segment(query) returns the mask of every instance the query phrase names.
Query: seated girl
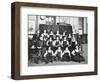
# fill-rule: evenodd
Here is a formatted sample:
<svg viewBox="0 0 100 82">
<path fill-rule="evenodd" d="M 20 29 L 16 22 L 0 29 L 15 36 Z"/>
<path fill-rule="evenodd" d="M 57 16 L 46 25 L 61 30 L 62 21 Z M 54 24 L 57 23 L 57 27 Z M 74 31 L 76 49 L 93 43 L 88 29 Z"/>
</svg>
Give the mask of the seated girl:
<svg viewBox="0 0 100 82">
<path fill-rule="evenodd" d="M 47 46 L 46 43 L 46 39 L 45 41 L 43 35 L 41 35 L 40 38 L 41 43 L 42 47 L 46 47 Z"/>
<path fill-rule="evenodd" d="M 48 39 L 49 35 L 48 35 L 46 30 L 44 30 L 44 32 L 42 34 L 43 40 L 46 41 Z"/>
<path fill-rule="evenodd" d="M 51 39 L 54 40 L 54 35 L 52 30 L 49 35 L 49 38 L 53 38 Z"/>
<path fill-rule="evenodd" d="M 53 41 L 51 37 L 50 38 L 47 42 L 48 43 L 46 43 L 48 47 L 52 47 L 53 45 Z"/>
<path fill-rule="evenodd" d="M 62 37 L 64 40 L 64 37 L 67 37 L 66 32 L 64 30 Z"/>
<path fill-rule="evenodd" d="M 62 41 L 63 39 L 62 35 L 60 35 L 59 40 Z"/>
<path fill-rule="evenodd" d="M 59 48 L 55 51 L 56 61 L 61 61 L 61 57 L 62 53 L 61 47 L 57 47 Z"/>
<path fill-rule="evenodd" d="M 72 38 L 71 34 L 69 34 L 68 39 L 69 44 L 71 44 L 71 38 Z"/>
<path fill-rule="evenodd" d="M 54 51 L 55 49 L 56 51 L 61 44 L 59 38 L 59 37 L 56 38 L 58 39 L 53 42 L 54 47 Z"/>
<path fill-rule="evenodd" d="M 65 36 L 64 39 L 61 43 L 62 49 L 65 50 L 65 48 L 69 46 L 69 42 L 65 39 L 67 38 Z"/>
<path fill-rule="evenodd" d="M 80 54 L 78 46 L 76 46 L 76 49 L 72 51 L 72 55 L 71 59 L 72 61 L 79 62 L 79 63 L 83 61 L 85 61 L 84 57 Z"/>
<path fill-rule="evenodd" d="M 77 45 L 77 42 L 73 36 L 71 46 L 71 51 L 75 50 Z"/>
<path fill-rule="evenodd" d="M 36 33 L 36 37 L 39 41 L 40 39 L 41 34 L 39 30 L 37 30 Z"/>
<path fill-rule="evenodd" d="M 68 47 L 66 47 L 66 48 L 62 54 L 62 61 L 70 61 L 71 60 L 70 51 L 69 52 Z"/>
<path fill-rule="evenodd" d="M 59 37 L 60 37 L 59 29 L 56 34 L 56 38 Z"/>
<path fill-rule="evenodd" d="M 50 46 L 47 51 L 46 49 L 45 55 L 44 53 L 45 62 L 46 64 L 50 62 L 53 62 L 53 58 L 52 57 L 53 53 L 53 49 L 52 51 Z"/>
</svg>

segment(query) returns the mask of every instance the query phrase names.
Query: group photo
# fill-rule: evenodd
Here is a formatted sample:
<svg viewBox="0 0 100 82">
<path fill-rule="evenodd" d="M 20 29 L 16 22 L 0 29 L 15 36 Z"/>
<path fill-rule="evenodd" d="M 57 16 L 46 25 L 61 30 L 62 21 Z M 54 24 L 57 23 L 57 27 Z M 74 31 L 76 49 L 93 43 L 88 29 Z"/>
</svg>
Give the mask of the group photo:
<svg viewBox="0 0 100 82">
<path fill-rule="evenodd" d="M 41 66 L 63 65 L 86 64 L 88 63 L 88 48 L 87 44 L 88 44 L 87 38 L 88 38 L 87 18 L 85 17 L 79 17 L 61 16 L 49 16 L 43 15 L 45 16 L 37 15 L 28 15 L 28 66 Z"/>
<path fill-rule="evenodd" d="M 36 3 L 28 2 L 16 2 L 12 3 L 11 7 L 12 13 L 11 11 L 12 16 L 11 21 L 12 22 L 11 27 L 11 78 L 18 80 L 35 79 L 50 78 L 69 77 L 78 76 L 93 75 L 97 75 L 98 73 L 98 23 L 98 7 L 92 6 L 73 5 L 61 4 Z"/>
</svg>

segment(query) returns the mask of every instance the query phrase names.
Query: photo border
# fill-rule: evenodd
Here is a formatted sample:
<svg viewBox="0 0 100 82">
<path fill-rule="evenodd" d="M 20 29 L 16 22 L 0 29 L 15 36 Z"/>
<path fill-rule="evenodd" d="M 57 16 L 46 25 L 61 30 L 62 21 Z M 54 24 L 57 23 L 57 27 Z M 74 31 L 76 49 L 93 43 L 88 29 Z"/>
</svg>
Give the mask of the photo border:
<svg viewBox="0 0 100 82">
<path fill-rule="evenodd" d="M 97 48 L 98 50 L 97 46 L 98 42 L 97 27 L 98 22 L 97 19 L 97 7 L 85 6 L 68 5 L 54 4 L 49 4 L 37 3 L 33 3 L 19 2 L 15 2 L 11 4 L 11 78 L 16 80 L 29 79 L 47 78 L 62 77 L 77 76 L 92 75 L 97 75 L 97 58 L 98 60 L 97 51 L 98 51 Z M 35 75 L 20 75 L 20 33 L 21 35 L 20 30 L 20 8 L 22 7 L 35 7 L 42 8 L 40 7 L 45 8 L 51 8 L 64 9 L 68 9 L 83 10 L 94 11 L 94 56 L 95 54 L 94 58 L 95 62 L 94 60 L 94 66 L 95 64 L 94 69 L 95 69 L 94 72 L 85 72 L 69 73 L 65 73 L 51 74 Z"/>
</svg>

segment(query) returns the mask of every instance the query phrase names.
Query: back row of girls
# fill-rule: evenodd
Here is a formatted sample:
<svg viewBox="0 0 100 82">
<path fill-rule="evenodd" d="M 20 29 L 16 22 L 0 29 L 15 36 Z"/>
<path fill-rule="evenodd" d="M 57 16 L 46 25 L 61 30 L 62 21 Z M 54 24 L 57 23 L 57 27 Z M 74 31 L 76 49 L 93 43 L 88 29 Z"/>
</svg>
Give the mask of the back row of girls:
<svg viewBox="0 0 100 82">
<path fill-rule="evenodd" d="M 76 42 L 74 35 L 72 38 L 71 34 L 66 34 L 66 32 L 63 32 L 63 34 L 60 34 L 58 30 L 56 34 L 55 35 L 52 31 L 49 33 L 47 33 L 45 29 L 44 32 L 40 34 L 40 33 L 38 30 L 36 36 L 33 40 L 34 46 L 37 47 L 53 47 L 51 48 L 55 51 L 59 46 L 63 48 L 62 50 L 66 49 L 64 48 L 67 47 L 72 44 L 72 45 L 75 50 L 75 45 L 77 45 L 77 40 Z"/>
</svg>

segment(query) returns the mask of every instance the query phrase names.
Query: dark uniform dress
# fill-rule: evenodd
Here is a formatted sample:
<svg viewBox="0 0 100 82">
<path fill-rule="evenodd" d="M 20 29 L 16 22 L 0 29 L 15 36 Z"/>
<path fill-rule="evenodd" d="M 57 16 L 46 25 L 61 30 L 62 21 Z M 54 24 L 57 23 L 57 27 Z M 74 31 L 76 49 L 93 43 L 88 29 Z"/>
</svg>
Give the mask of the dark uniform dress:
<svg viewBox="0 0 100 82">
<path fill-rule="evenodd" d="M 43 63 L 45 60 L 45 59 L 44 55 L 46 51 L 46 47 L 42 47 L 41 51 L 41 55 L 42 59 L 41 59 Z"/>
<path fill-rule="evenodd" d="M 48 44 L 49 47 L 52 47 L 53 46 L 53 42 L 51 41 L 49 41 Z"/>
<path fill-rule="evenodd" d="M 85 61 L 84 57 L 80 55 L 80 53 L 75 51 L 75 56 L 73 56 L 73 61 L 77 62 L 81 63 L 79 62 Z"/>
<path fill-rule="evenodd" d="M 41 34 L 39 33 L 37 34 L 36 35 L 36 39 L 39 40 L 40 40 L 40 38 Z"/>
<path fill-rule="evenodd" d="M 33 63 L 37 64 L 39 63 L 39 52 L 37 48 L 35 47 L 36 48 L 32 49 L 31 60 L 31 62 L 35 62 Z"/>
<path fill-rule="evenodd" d="M 35 47 L 39 46 L 39 41 L 36 39 L 32 41 L 32 45 L 36 46 Z"/>
<path fill-rule="evenodd" d="M 60 61 L 61 59 L 61 52 L 59 51 L 57 51 L 56 57 L 57 61 Z"/>
<path fill-rule="evenodd" d="M 49 35 L 49 38 L 52 38 L 53 41 L 54 39 L 53 33 L 52 35 Z"/>
<path fill-rule="evenodd" d="M 59 47 L 60 43 L 59 41 L 56 41 L 55 46 Z"/>
<path fill-rule="evenodd" d="M 46 41 L 48 38 L 48 34 L 47 33 L 43 33 L 42 36 L 44 41 Z"/>
<path fill-rule="evenodd" d="M 64 38 L 59 38 L 60 41 L 64 40 L 62 39 Z"/>
<path fill-rule="evenodd" d="M 46 64 L 50 62 L 53 62 L 52 53 L 53 52 L 48 52 L 46 56 L 45 62 Z"/>
<path fill-rule="evenodd" d="M 56 34 L 56 39 L 57 37 L 60 38 L 60 34 Z"/>
<path fill-rule="evenodd" d="M 64 51 L 67 46 L 68 48 L 67 40 L 62 42 L 64 43 L 62 44 L 63 48 L 62 48 Z"/>
<path fill-rule="evenodd" d="M 56 51 L 60 45 L 60 41 L 56 41 L 55 43 L 54 50 Z"/>
<path fill-rule="evenodd" d="M 47 35 L 44 35 L 43 38 L 43 47 L 47 47 L 46 43 L 48 38 Z"/>
<path fill-rule="evenodd" d="M 71 38 L 68 38 L 68 41 L 70 45 L 71 43 Z"/>
<path fill-rule="evenodd" d="M 53 42 L 54 41 L 48 41 L 48 49 L 50 46 L 53 51 L 54 51 Z"/>
<path fill-rule="evenodd" d="M 62 57 L 62 61 L 70 61 L 71 59 L 68 52 L 64 53 L 64 55 Z"/>
<path fill-rule="evenodd" d="M 66 35 L 62 35 L 63 40 L 65 36 Z"/>
<path fill-rule="evenodd" d="M 62 35 L 63 40 L 66 36 L 66 41 L 67 39 L 67 35 Z"/>
<path fill-rule="evenodd" d="M 75 41 L 72 41 L 71 47 L 71 51 L 75 50 L 76 48 L 76 46 Z"/>
</svg>

